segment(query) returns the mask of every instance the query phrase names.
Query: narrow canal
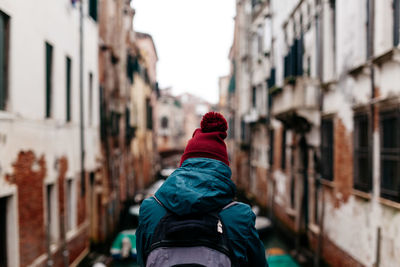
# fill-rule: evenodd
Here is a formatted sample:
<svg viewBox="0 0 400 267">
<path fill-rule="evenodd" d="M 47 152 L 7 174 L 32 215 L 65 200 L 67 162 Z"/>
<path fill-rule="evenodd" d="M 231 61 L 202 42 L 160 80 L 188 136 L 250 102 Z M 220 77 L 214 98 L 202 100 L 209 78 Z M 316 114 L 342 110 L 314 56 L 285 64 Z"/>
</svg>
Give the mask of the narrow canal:
<svg viewBox="0 0 400 267">
<path fill-rule="evenodd" d="M 264 229 L 259 232 L 261 240 L 263 241 L 269 266 L 274 267 L 295 267 L 302 266 L 293 259 L 290 255 L 293 250 L 293 240 L 288 239 L 287 237 L 272 224 L 271 226 Z M 105 266 L 122 267 L 133 267 L 138 266 L 135 260 L 130 259 L 124 260 L 118 260 L 112 257 L 111 255 L 113 244 L 109 244 L 92 250 L 92 251 L 88 256 L 79 266 L 86 266 L 101 267 Z M 122 235 L 120 234 L 137 228 L 137 218 L 139 211 L 139 205 L 133 203 L 132 205 L 128 205 L 121 217 L 120 230 L 113 239 L 115 246 L 115 241 Z M 237 199 L 251 205 L 251 201 L 239 195 Z M 260 213 L 257 208 L 256 208 L 252 210 L 256 213 L 265 214 L 261 211 Z M 266 217 L 258 216 L 256 217 L 260 218 L 268 221 Z M 132 243 L 134 243 L 134 239 L 132 239 Z"/>
</svg>

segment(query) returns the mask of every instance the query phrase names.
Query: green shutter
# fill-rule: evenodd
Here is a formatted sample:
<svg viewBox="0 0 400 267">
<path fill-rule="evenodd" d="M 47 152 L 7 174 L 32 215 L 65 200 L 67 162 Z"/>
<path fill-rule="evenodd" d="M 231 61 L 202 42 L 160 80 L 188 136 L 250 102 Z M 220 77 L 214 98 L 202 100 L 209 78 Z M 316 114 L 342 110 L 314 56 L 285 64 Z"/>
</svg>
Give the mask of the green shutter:
<svg viewBox="0 0 400 267">
<path fill-rule="evenodd" d="M 146 109 L 147 125 L 147 129 L 152 130 L 153 128 L 153 113 L 150 99 L 146 99 Z"/>
<path fill-rule="evenodd" d="M 96 22 L 98 18 L 98 1 L 96 0 L 89 0 L 89 14 Z"/>
<path fill-rule="evenodd" d="M 67 122 L 71 121 L 71 64 L 71 60 L 68 56 L 66 59 L 66 120 Z"/>
<path fill-rule="evenodd" d="M 53 48 L 50 44 L 46 42 L 46 118 L 50 118 L 52 114 L 51 115 L 52 103 L 52 66 Z"/>
<path fill-rule="evenodd" d="M 5 110 L 6 106 L 7 90 L 7 71 L 6 73 L 7 67 L 7 30 L 8 18 L 5 14 L 1 13 L 0 14 L 0 110 Z"/>
</svg>

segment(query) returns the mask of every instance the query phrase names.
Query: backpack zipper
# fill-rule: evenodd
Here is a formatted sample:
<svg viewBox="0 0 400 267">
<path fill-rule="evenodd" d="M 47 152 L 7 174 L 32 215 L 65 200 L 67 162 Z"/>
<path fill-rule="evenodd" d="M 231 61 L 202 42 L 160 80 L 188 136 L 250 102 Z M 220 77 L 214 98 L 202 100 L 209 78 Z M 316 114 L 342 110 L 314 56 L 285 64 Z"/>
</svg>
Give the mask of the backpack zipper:
<svg viewBox="0 0 400 267">
<path fill-rule="evenodd" d="M 220 220 L 218 220 L 217 227 L 217 231 L 222 234 L 223 233 L 223 229 L 222 224 Z"/>
</svg>

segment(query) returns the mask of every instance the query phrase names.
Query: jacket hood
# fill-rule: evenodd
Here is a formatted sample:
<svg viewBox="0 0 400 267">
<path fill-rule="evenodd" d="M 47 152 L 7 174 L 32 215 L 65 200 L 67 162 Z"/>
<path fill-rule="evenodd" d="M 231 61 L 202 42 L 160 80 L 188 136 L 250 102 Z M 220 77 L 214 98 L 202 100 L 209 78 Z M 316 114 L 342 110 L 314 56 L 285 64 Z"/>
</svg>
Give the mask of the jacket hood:
<svg viewBox="0 0 400 267">
<path fill-rule="evenodd" d="M 189 158 L 183 162 L 180 168 L 172 173 L 156 193 L 156 196 L 168 210 L 179 215 L 183 215 L 193 213 L 205 213 L 217 210 L 231 202 L 236 192 L 236 187 L 231 180 L 231 169 L 224 163 L 217 160 L 206 158 Z"/>
</svg>

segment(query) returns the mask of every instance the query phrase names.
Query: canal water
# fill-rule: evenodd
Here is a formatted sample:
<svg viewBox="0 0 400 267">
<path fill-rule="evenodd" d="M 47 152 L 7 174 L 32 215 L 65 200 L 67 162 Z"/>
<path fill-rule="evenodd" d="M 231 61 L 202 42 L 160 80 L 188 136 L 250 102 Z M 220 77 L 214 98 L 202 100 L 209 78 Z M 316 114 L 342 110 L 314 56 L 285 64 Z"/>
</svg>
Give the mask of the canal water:
<svg viewBox="0 0 400 267">
<path fill-rule="evenodd" d="M 260 238 L 264 244 L 268 258 L 269 266 L 272 267 L 297 267 L 299 266 L 290 255 L 292 248 L 285 238 L 283 234 L 275 228 L 271 228 L 266 232 L 260 234 Z M 135 260 L 125 260 L 121 261 L 112 259 L 109 254 L 109 245 L 102 248 L 102 252 L 98 251 L 99 252 L 92 251 L 89 255 L 79 266 L 93 266 L 97 262 L 101 262 L 105 263 L 105 266 L 122 267 L 134 267 L 138 266 Z"/>
<path fill-rule="evenodd" d="M 260 236 L 264 244 L 267 253 L 269 252 L 277 255 L 269 255 L 268 261 L 270 267 L 296 267 L 300 266 L 289 254 L 291 250 L 290 246 L 289 246 L 284 238 L 280 232 L 272 228 L 267 232 L 261 235 Z M 136 262 L 132 260 L 124 261 L 117 261 L 112 261 L 112 266 L 117 267 L 134 267 L 138 266 Z"/>
<path fill-rule="evenodd" d="M 270 267 L 296 267 L 301 266 L 290 256 L 290 252 L 294 250 L 290 245 L 290 241 L 277 229 L 272 226 L 267 230 L 259 234 L 264 245 L 268 261 Z M 102 247 L 100 252 L 98 249 L 93 249 L 89 256 L 79 266 L 92 266 L 97 262 L 103 262 L 105 266 L 122 267 L 134 267 L 138 266 L 136 262 L 132 260 L 123 260 L 125 261 L 113 260 L 110 256 L 110 244 Z M 120 229 L 123 230 L 136 228 L 138 222 L 136 216 L 131 216 L 132 211 L 131 206 L 128 203 L 126 211 L 122 213 Z M 251 201 L 242 195 L 238 193 L 238 200 L 251 205 Z M 138 210 L 132 213 L 138 214 Z"/>
</svg>

